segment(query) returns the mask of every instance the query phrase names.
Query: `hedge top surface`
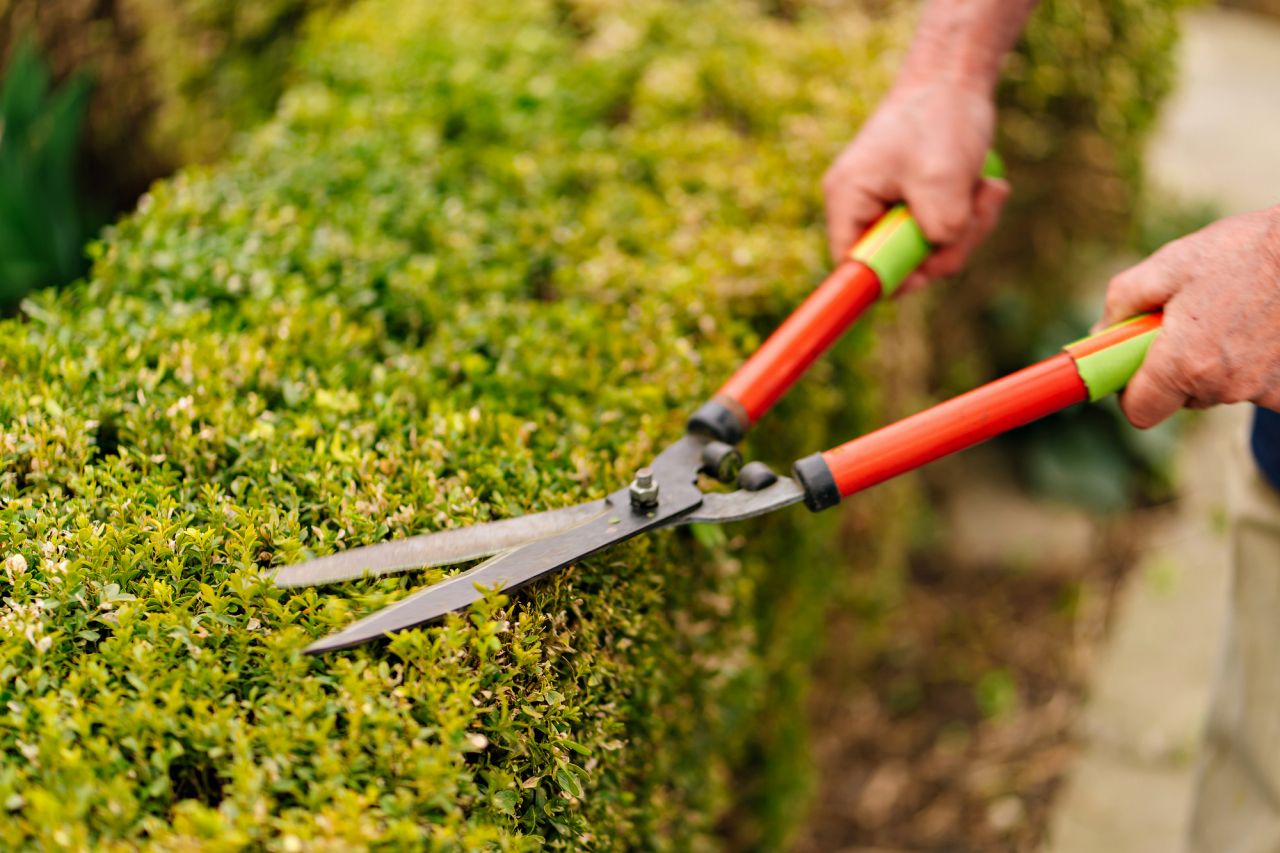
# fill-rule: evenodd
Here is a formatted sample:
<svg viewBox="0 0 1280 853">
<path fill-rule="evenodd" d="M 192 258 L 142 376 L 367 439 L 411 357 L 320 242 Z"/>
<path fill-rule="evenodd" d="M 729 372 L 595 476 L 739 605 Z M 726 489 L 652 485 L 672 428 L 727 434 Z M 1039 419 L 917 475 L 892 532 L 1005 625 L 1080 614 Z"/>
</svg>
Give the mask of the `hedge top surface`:
<svg viewBox="0 0 1280 853">
<path fill-rule="evenodd" d="M 228 164 L 163 182 L 100 243 L 88 283 L 26 304 L 25 318 L 0 321 L 0 745 L 0 837 L 7 846 L 262 845 L 412 843 L 444 848 L 700 846 L 731 796 L 730 759 L 771 699 L 773 627 L 821 569 L 789 518 L 758 526 L 749 557 L 714 537 L 660 536 L 612 550 L 510 600 L 494 595 L 467 614 L 375 647 L 313 660 L 299 650 L 312 639 L 439 576 L 439 572 L 303 592 L 273 589 L 270 568 L 355 544 L 567 504 L 600 495 L 679 432 L 684 414 L 823 269 L 816 180 L 838 140 L 886 79 L 878 54 L 902 35 L 899 24 L 867 25 L 771 19 L 749 3 L 579 5 L 525 0 L 467 5 L 368 0 L 311 34 L 298 85 Z M 797 400 L 778 462 L 822 440 L 835 395 L 817 376 Z M 766 591 L 775 573 L 793 592 Z"/>
</svg>

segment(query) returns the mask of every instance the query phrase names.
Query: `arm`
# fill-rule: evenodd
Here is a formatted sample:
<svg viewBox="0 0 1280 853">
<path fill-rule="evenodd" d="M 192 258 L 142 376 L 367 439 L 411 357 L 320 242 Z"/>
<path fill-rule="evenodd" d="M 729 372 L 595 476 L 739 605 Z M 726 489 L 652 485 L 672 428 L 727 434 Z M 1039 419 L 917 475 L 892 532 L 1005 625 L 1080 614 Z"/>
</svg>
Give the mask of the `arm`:
<svg viewBox="0 0 1280 853">
<path fill-rule="evenodd" d="M 1001 61 L 1016 39 L 1036 0 L 929 0 L 899 78 L 877 111 L 835 161 L 823 180 L 829 240 L 833 257 L 840 258 L 854 242 L 893 202 L 907 201 L 929 240 L 939 248 L 907 284 L 958 271 L 971 249 L 992 229 L 1008 193 L 1008 185 L 997 179 L 979 180 L 983 157 L 991 144 L 995 120 L 994 91 Z"/>
<path fill-rule="evenodd" d="M 1143 262 L 1114 278 L 1109 284 L 1102 325 L 1144 311 L 1164 307 L 1164 328 L 1120 399 L 1126 415 L 1134 425 L 1144 429 L 1161 422 L 1185 406 L 1200 408 L 1219 404 L 1249 401 L 1270 409 L 1280 410 L 1280 206 L 1227 218 L 1169 244 Z"/>
</svg>

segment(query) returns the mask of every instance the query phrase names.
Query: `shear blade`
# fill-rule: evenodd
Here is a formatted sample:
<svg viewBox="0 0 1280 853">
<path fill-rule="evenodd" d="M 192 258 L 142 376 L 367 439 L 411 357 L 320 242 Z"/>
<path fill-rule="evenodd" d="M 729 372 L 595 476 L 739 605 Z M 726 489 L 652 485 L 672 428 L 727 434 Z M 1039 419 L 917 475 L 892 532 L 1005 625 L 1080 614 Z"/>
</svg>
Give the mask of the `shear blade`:
<svg viewBox="0 0 1280 853">
<path fill-rule="evenodd" d="M 274 580 L 276 586 L 284 588 L 319 585 L 414 570 L 451 565 L 491 556 L 576 527 L 599 515 L 608 507 L 606 498 L 588 503 L 466 527 L 444 530 L 352 549 L 279 569 Z M 755 492 L 709 493 L 695 512 L 666 521 L 663 526 L 675 526 L 693 523 L 726 523 L 756 516 L 803 500 L 802 488 L 789 478 L 782 477 L 769 487 Z"/>
<path fill-rule="evenodd" d="M 451 565 L 494 555 L 573 528 L 599 515 L 607 509 L 606 498 L 583 504 L 470 526 L 439 531 L 352 549 L 279 569 L 274 580 L 276 587 L 288 587 L 318 585 L 419 569 Z"/>
<path fill-rule="evenodd" d="M 425 623 L 471 605 L 492 588 L 508 591 L 647 530 L 690 523 L 720 523 L 754 517 L 801 501 L 804 490 L 793 480 L 783 477 L 767 488 L 754 492 L 739 491 L 725 494 L 691 495 L 659 514 L 645 516 L 617 506 L 625 497 L 625 491 L 595 504 L 602 507 L 596 516 L 572 527 L 498 555 L 476 567 L 421 590 L 307 647 L 305 651 L 314 654 L 347 648 Z"/>
<path fill-rule="evenodd" d="M 382 609 L 340 631 L 308 646 L 304 651 L 314 654 L 351 647 L 437 619 L 449 613 L 469 606 L 491 589 L 511 590 L 647 530 L 662 526 L 668 520 L 688 512 L 702 502 L 702 496 L 691 485 L 683 495 L 673 495 L 657 511 L 643 512 L 634 510 L 626 504 L 628 494 L 625 489 L 610 496 L 605 510 L 592 519 L 578 526 L 498 555 L 474 568 L 414 593 L 397 603 Z"/>
</svg>

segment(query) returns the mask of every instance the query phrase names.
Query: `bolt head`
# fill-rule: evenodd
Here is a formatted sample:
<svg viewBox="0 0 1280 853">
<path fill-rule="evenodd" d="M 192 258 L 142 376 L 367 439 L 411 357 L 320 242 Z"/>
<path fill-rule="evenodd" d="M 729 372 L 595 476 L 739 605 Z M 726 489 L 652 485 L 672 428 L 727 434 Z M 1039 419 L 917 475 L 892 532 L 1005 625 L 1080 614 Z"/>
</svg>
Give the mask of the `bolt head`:
<svg viewBox="0 0 1280 853">
<path fill-rule="evenodd" d="M 642 468 L 637 473 L 629 488 L 632 503 L 636 508 L 647 509 L 657 505 L 659 501 L 659 485 L 653 480 L 652 470 L 648 468 Z"/>
</svg>

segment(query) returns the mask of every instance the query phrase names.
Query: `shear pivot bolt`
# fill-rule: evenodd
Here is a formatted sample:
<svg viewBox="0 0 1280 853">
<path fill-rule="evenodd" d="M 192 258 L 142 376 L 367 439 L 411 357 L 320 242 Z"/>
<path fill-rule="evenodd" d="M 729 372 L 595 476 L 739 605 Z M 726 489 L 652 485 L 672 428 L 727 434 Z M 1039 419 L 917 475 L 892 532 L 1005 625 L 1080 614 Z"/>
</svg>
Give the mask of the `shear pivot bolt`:
<svg viewBox="0 0 1280 853">
<path fill-rule="evenodd" d="M 704 446 L 702 453 L 703 471 L 723 483 L 731 483 L 737 478 L 739 471 L 742 466 L 742 457 L 740 452 L 733 446 L 724 442 L 716 441 L 711 441 Z"/>
<path fill-rule="evenodd" d="M 756 461 L 743 466 L 738 475 L 738 484 L 744 490 L 750 492 L 759 491 L 772 485 L 778 480 L 778 476 L 769 466 L 762 462 Z"/>
<path fill-rule="evenodd" d="M 632 504 L 640 508 L 649 508 L 657 505 L 658 501 L 659 485 L 654 482 L 652 470 L 648 468 L 641 468 L 636 473 L 635 478 L 629 487 Z"/>
</svg>

